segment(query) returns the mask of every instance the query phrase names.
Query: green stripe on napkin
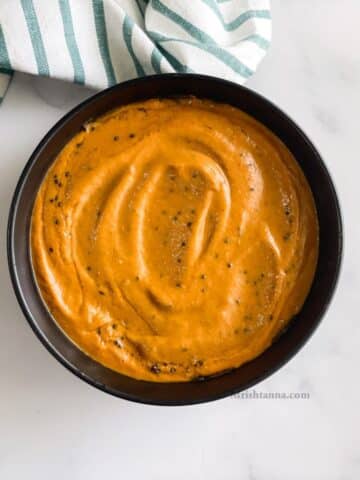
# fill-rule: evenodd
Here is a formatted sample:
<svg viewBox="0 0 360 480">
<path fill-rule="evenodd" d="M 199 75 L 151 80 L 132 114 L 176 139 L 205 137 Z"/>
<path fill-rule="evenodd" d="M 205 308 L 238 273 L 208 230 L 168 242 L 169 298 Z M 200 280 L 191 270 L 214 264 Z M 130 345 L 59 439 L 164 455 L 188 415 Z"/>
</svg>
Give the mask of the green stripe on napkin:
<svg viewBox="0 0 360 480">
<path fill-rule="evenodd" d="M 78 46 L 76 40 L 73 25 L 72 16 L 69 3 L 69 0 L 59 0 L 59 5 L 63 22 L 64 32 L 66 42 L 74 69 L 74 83 L 85 84 L 85 74 L 83 64 L 80 55 Z"/>
<path fill-rule="evenodd" d="M 42 36 L 34 7 L 32 0 L 21 0 L 21 4 L 25 18 L 33 49 L 39 75 L 49 76 L 50 74 L 49 67 L 44 46 Z"/>
<path fill-rule="evenodd" d="M 161 54 L 157 48 L 155 47 L 152 52 L 151 57 L 151 63 L 155 73 L 160 74 L 162 73 L 161 68 L 161 61 L 163 56 Z"/>
<path fill-rule="evenodd" d="M 238 28 L 246 22 L 251 19 L 256 18 L 260 18 L 271 19 L 270 10 L 249 10 L 241 14 L 236 18 L 229 23 L 225 22 L 222 14 L 219 8 L 216 0 L 200 0 L 206 5 L 211 8 L 221 22 L 223 27 L 227 31 L 232 31 Z"/>
<path fill-rule="evenodd" d="M 93 8 L 94 18 L 98 42 L 100 53 L 102 59 L 108 82 L 108 86 L 114 85 L 116 82 L 116 78 L 114 70 L 111 59 L 109 47 L 108 43 L 107 30 L 105 19 L 103 0 L 93 0 L 92 4 Z"/>
<path fill-rule="evenodd" d="M 253 72 L 242 63 L 234 56 L 213 44 L 208 45 L 190 41 L 184 40 L 179 40 L 175 38 L 164 37 L 156 32 L 149 32 L 149 35 L 159 43 L 174 42 L 176 43 L 181 42 L 212 54 L 215 57 L 235 72 L 246 78 L 252 75 Z M 167 56 L 169 53 L 167 50 Z"/>
<path fill-rule="evenodd" d="M 11 73 L 11 65 L 5 40 L 5 39 L 1 25 L 0 26 L 0 73 L 4 73 L 8 74 Z"/>
<path fill-rule="evenodd" d="M 134 23 L 127 14 L 123 23 L 123 34 L 124 40 L 134 64 L 138 77 L 145 76 L 145 72 L 133 49 L 132 44 L 132 38 Z"/>
</svg>

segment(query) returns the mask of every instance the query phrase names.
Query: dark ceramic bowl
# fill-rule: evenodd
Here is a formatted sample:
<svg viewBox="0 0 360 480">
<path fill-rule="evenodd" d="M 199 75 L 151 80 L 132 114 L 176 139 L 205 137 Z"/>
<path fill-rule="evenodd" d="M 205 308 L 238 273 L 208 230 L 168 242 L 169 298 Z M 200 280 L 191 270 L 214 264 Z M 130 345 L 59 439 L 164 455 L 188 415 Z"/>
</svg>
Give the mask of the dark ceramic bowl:
<svg viewBox="0 0 360 480">
<path fill-rule="evenodd" d="M 180 405 L 200 403 L 217 399 L 245 390 L 272 374 L 294 356 L 309 338 L 319 323 L 332 297 L 339 273 L 342 251 L 342 226 L 338 201 L 334 187 L 328 172 L 316 149 L 302 131 L 281 111 L 269 101 L 252 91 L 229 82 L 207 76 L 170 74 L 148 77 L 129 81 L 103 91 L 82 103 L 61 119 L 49 132 L 41 142 L 26 165 L 17 185 L 10 210 L 8 228 L 8 259 L 11 278 L 18 301 L 32 329 L 48 350 L 66 367 L 80 378 L 101 390 L 126 399 L 150 404 L 169 405 Z M 230 104 L 250 114 L 274 132 L 290 149 L 300 165 L 311 187 L 316 203 L 320 228 L 320 245 L 318 265 L 311 290 L 302 309 L 283 334 L 261 356 L 239 368 L 215 377 L 187 383 L 162 384 L 136 380 L 110 370 L 85 355 L 61 331 L 48 312 L 40 297 L 34 280 L 29 253 L 29 228 L 34 200 L 45 173 L 66 142 L 79 131 L 85 122 L 121 105 L 154 97 L 168 97 L 192 95 Z"/>
</svg>

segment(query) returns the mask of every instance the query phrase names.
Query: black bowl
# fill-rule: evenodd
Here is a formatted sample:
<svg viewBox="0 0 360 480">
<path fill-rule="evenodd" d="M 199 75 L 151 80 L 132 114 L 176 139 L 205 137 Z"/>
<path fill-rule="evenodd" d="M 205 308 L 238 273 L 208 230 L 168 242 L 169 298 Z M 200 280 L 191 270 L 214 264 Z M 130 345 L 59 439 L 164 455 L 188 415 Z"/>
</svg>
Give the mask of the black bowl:
<svg viewBox="0 0 360 480">
<path fill-rule="evenodd" d="M 309 338 L 321 320 L 333 294 L 339 273 L 342 251 L 342 225 L 338 201 L 332 181 L 326 168 L 314 146 L 294 122 L 269 101 L 250 90 L 232 83 L 208 76 L 171 74 L 147 77 L 126 82 L 101 92 L 76 107 L 56 124 L 40 143 L 26 165 L 17 185 L 10 210 L 8 228 L 8 259 L 11 278 L 18 301 L 31 327 L 43 344 L 65 367 L 90 384 L 104 391 L 126 399 L 150 404 L 169 405 L 194 404 L 213 400 L 245 390 L 272 374 L 294 356 Z M 38 293 L 32 270 L 29 252 L 29 228 L 34 200 L 43 177 L 56 156 L 67 141 L 80 130 L 84 122 L 118 106 L 154 97 L 168 97 L 192 95 L 230 104 L 250 114 L 274 132 L 288 147 L 299 163 L 311 187 L 317 208 L 320 230 L 320 244 L 318 264 L 311 290 L 302 309 L 283 334 L 258 358 L 236 369 L 215 377 L 186 383 L 162 384 L 136 380 L 110 370 L 90 358 L 77 348 L 63 333 L 49 314 Z"/>
</svg>

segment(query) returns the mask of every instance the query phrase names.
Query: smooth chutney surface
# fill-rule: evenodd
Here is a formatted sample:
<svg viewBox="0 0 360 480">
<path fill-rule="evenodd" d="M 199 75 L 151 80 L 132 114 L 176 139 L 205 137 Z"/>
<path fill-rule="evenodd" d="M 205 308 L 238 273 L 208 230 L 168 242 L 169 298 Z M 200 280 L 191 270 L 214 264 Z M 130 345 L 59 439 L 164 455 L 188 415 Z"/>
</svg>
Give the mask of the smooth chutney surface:
<svg viewBox="0 0 360 480">
<path fill-rule="evenodd" d="M 256 357 L 265 350 L 302 306 L 312 283 L 318 255 L 318 229 L 316 212 L 311 192 L 303 173 L 285 145 L 261 124 L 233 107 L 193 98 L 179 100 L 155 99 L 122 107 L 90 123 L 65 146 L 47 173 L 35 200 L 31 230 L 31 246 L 33 267 L 41 294 L 54 318 L 69 337 L 87 354 L 105 366 L 132 377 L 160 382 L 185 381 L 236 367 Z"/>
</svg>

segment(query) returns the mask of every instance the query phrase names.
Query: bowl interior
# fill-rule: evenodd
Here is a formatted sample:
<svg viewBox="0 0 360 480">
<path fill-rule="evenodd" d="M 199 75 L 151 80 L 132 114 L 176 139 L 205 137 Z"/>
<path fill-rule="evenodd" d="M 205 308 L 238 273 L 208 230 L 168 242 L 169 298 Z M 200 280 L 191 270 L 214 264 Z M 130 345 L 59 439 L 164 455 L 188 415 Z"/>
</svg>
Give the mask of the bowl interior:
<svg viewBox="0 0 360 480">
<path fill-rule="evenodd" d="M 175 405 L 198 403 L 215 399 L 244 390 L 274 372 L 297 352 L 314 331 L 330 301 L 335 287 L 341 261 L 342 241 L 341 219 L 337 197 L 330 177 L 316 149 L 298 127 L 280 110 L 261 96 L 243 87 L 218 79 L 197 75 L 183 75 L 171 74 L 143 78 L 121 84 L 104 91 L 85 101 L 60 120 L 45 137 L 32 155 L 21 176 L 15 192 L 10 212 L 8 231 L 8 253 L 10 272 L 17 297 L 24 313 L 34 331 L 46 347 L 61 363 L 87 382 L 105 391 L 127 399 L 152 404 Z M 318 213 L 320 233 L 319 259 L 311 290 L 302 309 L 275 343 L 259 357 L 239 368 L 219 376 L 200 381 L 184 383 L 160 384 L 135 380 L 107 369 L 84 354 L 64 335 L 47 311 L 38 293 L 32 271 L 29 254 L 29 229 L 33 204 L 40 184 L 48 168 L 65 143 L 80 130 L 85 122 L 121 105 L 154 97 L 168 97 L 180 95 L 193 95 L 230 104 L 248 113 L 271 129 L 288 147 L 300 165 L 312 189 Z"/>
</svg>

